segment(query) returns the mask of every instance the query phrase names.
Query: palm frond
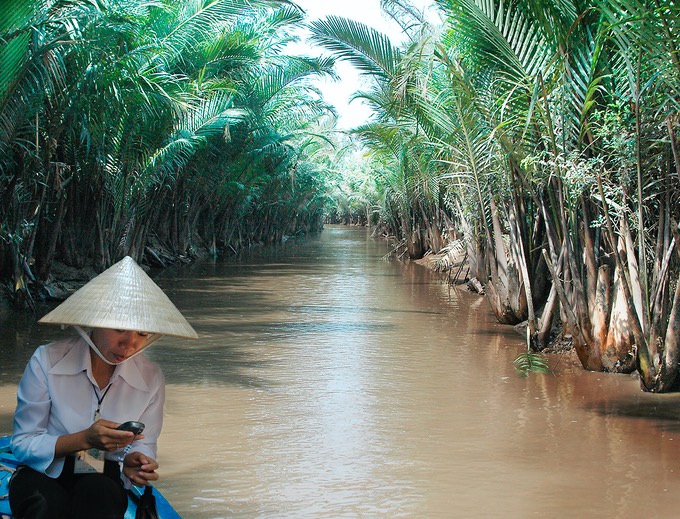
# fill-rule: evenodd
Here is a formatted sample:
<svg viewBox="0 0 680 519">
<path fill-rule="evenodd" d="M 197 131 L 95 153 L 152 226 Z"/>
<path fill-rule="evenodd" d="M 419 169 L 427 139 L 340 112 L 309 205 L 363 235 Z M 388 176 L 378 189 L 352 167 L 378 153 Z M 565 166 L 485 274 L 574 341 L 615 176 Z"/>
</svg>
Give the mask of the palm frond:
<svg viewBox="0 0 680 519">
<path fill-rule="evenodd" d="M 516 371 L 520 377 L 525 377 L 532 373 L 547 374 L 552 372 L 546 356 L 540 353 L 530 351 L 526 351 L 518 356 L 513 363 Z"/>
<path fill-rule="evenodd" d="M 394 46 L 386 35 L 364 24 L 348 19 L 335 16 L 331 16 L 323 20 L 317 20 L 310 23 L 311 41 L 331 51 L 340 59 L 346 60 L 356 67 L 362 73 L 386 80 L 395 74 L 397 64 L 400 58 L 400 51 Z"/>
<path fill-rule="evenodd" d="M 417 39 L 416 35 L 428 27 L 427 20 L 423 12 L 416 7 L 410 0 L 380 0 L 381 9 L 393 20 L 399 25 L 404 33 L 413 41 Z"/>
<path fill-rule="evenodd" d="M 174 7 L 178 23 L 170 26 L 171 30 L 161 38 L 161 44 L 166 50 L 165 54 L 167 59 L 174 61 L 179 59 L 183 53 L 191 49 L 200 42 L 209 39 L 211 33 L 218 32 L 228 24 L 233 23 L 241 17 L 246 17 L 254 7 L 266 5 L 266 2 L 257 0 L 209 0 L 205 2 L 193 2 L 181 3 Z"/>
<path fill-rule="evenodd" d="M 474 50 L 478 64 L 492 69 L 507 76 L 511 80 L 518 81 L 525 77 L 537 75 L 539 71 L 544 70 L 553 55 L 548 42 L 533 21 L 521 9 L 513 9 L 511 5 L 501 2 L 478 0 L 457 0 L 449 2 L 440 2 L 450 14 L 451 35 L 458 41 L 457 45 L 461 47 L 468 46 Z"/>
</svg>

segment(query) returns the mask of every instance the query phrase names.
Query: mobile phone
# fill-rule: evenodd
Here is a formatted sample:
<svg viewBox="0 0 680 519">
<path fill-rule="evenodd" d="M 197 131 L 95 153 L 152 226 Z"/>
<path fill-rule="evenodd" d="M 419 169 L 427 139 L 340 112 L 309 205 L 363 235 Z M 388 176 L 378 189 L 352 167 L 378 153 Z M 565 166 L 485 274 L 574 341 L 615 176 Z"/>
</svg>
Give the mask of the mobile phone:
<svg viewBox="0 0 680 519">
<path fill-rule="evenodd" d="M 130 431 L 137 435 L 141 434 L 145 428 L 145 424 L 137 421 L 129 421 L 120 425 L 117 429 L 118 430 Z"/>
</svg>

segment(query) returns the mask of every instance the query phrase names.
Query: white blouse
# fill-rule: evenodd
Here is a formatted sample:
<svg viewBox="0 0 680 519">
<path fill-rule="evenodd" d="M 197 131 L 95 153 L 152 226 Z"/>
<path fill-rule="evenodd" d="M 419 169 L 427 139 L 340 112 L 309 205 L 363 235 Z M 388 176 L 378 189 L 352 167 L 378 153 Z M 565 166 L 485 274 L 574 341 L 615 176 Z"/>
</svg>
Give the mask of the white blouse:
<svg viewBox="0 0 680 519">
<path fill-rule="evenodd" d="M 131 451 L 137 451 L 156 459 L 157 441 L 162 427 L 165 392 L 164 378 L 159 367 L 141 354 L 127 360 L 116 366 L 108 387 L 100 391 L 92 375 L 90 348 L 82 338 L 75 337 L 39 347 L 30 359 L 18 387 L 17 404 L 14 420 L 14 433 L 11 444 L 14 454 L 21 463 L 54 478 L 60 476 L 65 458 L 55 458 L 55 445 L 59 436 L 78 432 L 88 428 L 94 422 L 95 412 L 99 406 L 101 418 L 119 423 L 131 420 L 143 422 L 146 426 L 144 430 L 144 439 L 133 442 Z M 106 454 L 106 458 L 118 460 L 123 449 Z"/>
</svg>

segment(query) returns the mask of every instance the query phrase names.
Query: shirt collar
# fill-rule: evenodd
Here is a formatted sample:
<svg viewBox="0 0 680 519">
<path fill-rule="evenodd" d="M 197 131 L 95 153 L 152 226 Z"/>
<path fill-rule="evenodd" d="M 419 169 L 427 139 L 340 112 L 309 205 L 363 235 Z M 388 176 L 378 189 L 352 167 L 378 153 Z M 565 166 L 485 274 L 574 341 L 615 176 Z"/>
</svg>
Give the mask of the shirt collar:
<svg viewBox="0 0 680 519">
<path fill-rule="evenodd" d="M 139 356 L 128 359 L 117 366 L 112 377 L 112 382 L 117 375 L 122 378 L 129 384 L 137 389 L 147 392 L 151 390 L 143 376 L 138 365 L 138 361 L 143 357 L 143 353 Z"/>
<path fill-rule="evenodd" d="M 63 375 L 73 375 L 88 370 L 90 358 L 87 349 L 90 347 L 80 338 L 74 338 L 73 340 L 74 344 L 62 358 L 49 370 L 50 374 Z"/>
<path fill-rule="evenodd" d="M 74 339 L 75 344 L 50 370 L 50 374 L 63 375 L 74 375 L 83 372 L 91 373 L 91 356 L 90 347 L 81 337 Z M 133 357 L 117 365 L 111 378 L 111 383 L 118 377 L 122 378 L 130 385 L 142 391 L 151 391 L 141 372 L 137 362 L 140 357 Z"/>
</svg>

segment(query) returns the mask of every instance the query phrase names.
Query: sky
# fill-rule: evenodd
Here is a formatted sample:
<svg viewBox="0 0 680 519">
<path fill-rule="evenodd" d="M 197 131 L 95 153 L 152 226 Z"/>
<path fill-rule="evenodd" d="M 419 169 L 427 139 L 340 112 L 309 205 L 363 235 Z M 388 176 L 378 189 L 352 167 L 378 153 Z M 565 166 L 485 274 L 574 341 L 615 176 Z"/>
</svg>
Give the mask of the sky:
<svg viewBox="0 0 680 519">
<path fill-rule="evenodd" d="M 388 35 L 395 41 L 400 41 L 402 37 L 399 26 L 380 11 L 380 0 L 293 0 L 307 12 L 309 21 L 334 15 L 355 20 L 370 26 Z M 359 100 L 355 100 L 350 103 L 349 99 L 355 91 L 363 89 L 359 75 L 352 66 L 344 62 L 339 62 L 336 66 L 336 70 L 341 79 L 337 81 L 319 81 L 319 87 L 326 101 L 335 106 L 340 116 L 338 123 L 339 129 L 347 129 L 360 125 L 367 121 L 370 115 L 370 110 Z M 317 55 L 324 49 L 318 49 L 311 50 L 303 45 L 296 52 Z M 422 6 L 431 3 L 427 0 L 414 0 L 415 5 Z"/>
</svg>

